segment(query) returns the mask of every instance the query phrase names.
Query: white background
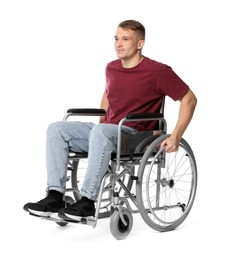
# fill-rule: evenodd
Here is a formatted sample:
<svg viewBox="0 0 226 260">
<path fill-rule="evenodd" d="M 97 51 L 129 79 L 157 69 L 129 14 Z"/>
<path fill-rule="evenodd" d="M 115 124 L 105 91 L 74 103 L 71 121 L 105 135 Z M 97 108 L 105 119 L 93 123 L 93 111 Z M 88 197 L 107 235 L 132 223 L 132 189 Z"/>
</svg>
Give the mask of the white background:
<svg viewBox="0 0 226 260">
<path fill-rule="evenodd" d="M 1 176 L 1 235 L 2 239 L 0 254 L 2 259 L 10 259 L 14 256 L 20 259 L 60 259 L 97 258 L 101 259 L 114 258 L 135 259 L 139 257 L 151 259 L 206 259 L 223 259 L 225 255 L 225 175 L 225 146 L 223 122 L 225 75 L 225 23 L 225 13 L 222 0 L 209 1 L 155 0 L 74 1 L 42 0 L 37 1 L 29 0 L 0 0 L 0 117 L 1 121 L 0 134 L 1 154 L 0 158 Z M 198 99 L 198 104 L 193 120 L 183 137 L 191 144 L 197 160 L 199 177 L 197 196 L 191 212 L 186 220 L 177 230 L 166 233 L 158 233 L 147 226 L 138 214 L 134 216 L 134 225 L 130 236 L 122 241 L 115 240 L 109 231 L 109 219 L 100 220 L 94 230 L 90 226 L 72 225 L 62 228 L 54 223 L 34 218 L 25 213 L 22 208 L 27 201 L 36 201 L 44 197 L 46 184 L 45 159 L 45 132 L 49 123 L 62 119 L 67 109 L 73 107 L 98 107 L 105 83 L 105 69 L 106 63 L 116 58 L 113 47 L 115 31 L 118 23 L 126 19 L 137 19 L 145 25 L 147 34 L 143 55 L 170 65 L 175 71 L 194 91 Z M 167 100 L 166 110 L 169 132 L 171 131 L 177 118 L 178 103 Z"/>
</svg>

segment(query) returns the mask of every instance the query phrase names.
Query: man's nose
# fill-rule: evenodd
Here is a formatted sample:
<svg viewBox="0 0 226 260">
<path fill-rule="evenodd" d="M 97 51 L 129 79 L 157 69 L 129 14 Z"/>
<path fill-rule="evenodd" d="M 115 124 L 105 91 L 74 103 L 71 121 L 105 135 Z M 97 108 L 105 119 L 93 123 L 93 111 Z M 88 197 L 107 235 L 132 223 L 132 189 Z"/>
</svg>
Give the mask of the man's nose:
<svg viewBox="0 0 226 260">
<path fill-rule="evenodd" d="M 116 43 L 117 48 L 118 47 L 121 47 L 122 45 L 122 40 L 118 40 Z"/>
</svg>

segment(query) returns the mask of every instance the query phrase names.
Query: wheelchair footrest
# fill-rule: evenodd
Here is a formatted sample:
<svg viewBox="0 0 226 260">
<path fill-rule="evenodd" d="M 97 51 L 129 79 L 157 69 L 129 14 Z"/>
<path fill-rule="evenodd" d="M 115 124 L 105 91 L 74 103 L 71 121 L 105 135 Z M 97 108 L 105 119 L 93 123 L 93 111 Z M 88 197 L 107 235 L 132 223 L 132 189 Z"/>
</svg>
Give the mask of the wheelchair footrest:
<svg viewBox="0 0 226 260">
<path fill-rule="evenodd" d="M 85 224 L 90 225 L 94 227 L 96 226 L 96 221 L 94 217 L 90 217 L 84 218 L 86 217 L 81 217 L 80 221 L 71 219 L 67 218 L 69 219 L 65 219 L 59 218 L 48 216 L 42 216 L 34 214 L 30 212 L 29 211 L 29 215 L 40 218 L 41 219 L 52 221 L 53 221 L 60 224 L 61 223 L 66 223 L 64 224 L 70 223 L 81 224 Z"/>
<path fill-rule="evenodd" d="M 60 218 L 53 217 L 49 216 L 42 216 L 34 214 L 30 212 L 29 211 L 29 215 L 43 219 L 52 221 L 57 222 L 67 222 L 67 221 Z"/>
</svg>

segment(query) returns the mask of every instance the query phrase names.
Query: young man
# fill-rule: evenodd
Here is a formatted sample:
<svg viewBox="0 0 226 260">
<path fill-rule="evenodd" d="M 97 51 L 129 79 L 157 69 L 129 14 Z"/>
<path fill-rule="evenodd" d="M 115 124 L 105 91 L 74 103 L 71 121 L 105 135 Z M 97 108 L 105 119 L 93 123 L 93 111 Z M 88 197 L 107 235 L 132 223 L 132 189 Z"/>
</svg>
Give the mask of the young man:
<svg viewBox="0 0 226 260">
<path fill-rule="evenodd" d="M 100 118 L 100 124 L 82 122 L 66 121 L 53 123 L 48 127 L 47 134 L 46 156 L 47 166 L 47 189 L 48 193 L 47 197 L 36 203 L 27 203 L 23 208 L 27 211 L 40 216 L 51 216 L 58 215 L 63 218 L 78 220 L 82 217 L 94 216 L 95 210 L 94 203 L 98 194 L 102 177 L 107 171 L 112 152 L 116 152 L 117 138 L 117 124 L 126 114 L 131 113 L 158 112 L 160 108 L 164 96 L 168 96 L 175 100 L 180 100 L 180 105 L 178 119 L 172 134 L 161 145 L 166 147 L 166 152 L 172 152 L 178 149 L 179 141 L 190 122 L 194 112 L 197 101 L 195 96 L 191 90 L 176 74 L 169 66 L 150 59 L 142 55 L 142 51 L 145 41 L 145 29 L 143 25 L 137 21 L 133 20 L 127 20 L 119 23 L 115 36 L 115 49 L 118 59 L 107 64 L 106 69 L 106 85 L 100 106 L 107 111 L 106 116 Z M 69 207 L 65 208 L 64 196 L 66 181 L 68 154 L 69 150 L 76 152 L 88 152 L 88 166 L 85 178 L 80 192 L 82 199 Z M 150 130 L 154 128 L 153 122 L 129 122 L 122 128 L 123 132 L 129 132 L 145 130 Z"/>
</svg>

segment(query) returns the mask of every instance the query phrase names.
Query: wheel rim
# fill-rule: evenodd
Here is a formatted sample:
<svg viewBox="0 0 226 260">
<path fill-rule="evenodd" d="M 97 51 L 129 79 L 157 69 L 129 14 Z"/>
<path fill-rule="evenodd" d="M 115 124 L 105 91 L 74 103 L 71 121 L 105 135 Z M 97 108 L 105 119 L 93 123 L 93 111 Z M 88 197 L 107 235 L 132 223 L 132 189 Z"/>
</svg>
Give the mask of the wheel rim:
<svg viewBox="0 0 226 260">
<path fill-rule="evenodd" d="M 125 215 L 123 215 L 125 220 L 127 223 L 127 225 L 124 225 L 121 219 L 119 218 L 118 224 L 118 228 L 121 233 L 123 233 L 127 232 L 127 231 L 129 227 L 129 217 L 128 216 L 124 214 Z"/>
<path fill-rule="evenodd" d="M 140 212 L 146 223 L 156 229 L 162 231 L 172 229 L 178 226 L 187 216 L 192 206 L 195 197 L 197 182 L 197 178 L 196 165 L 193 153 L 187 143 L 183 139 L 179 147 L 178 152 L 174 153 L 165 153 L 163 149 L 157 150 L 155 156 L 146 158 L 145 165 L 142 170 L 142 173 L 140 179 L 139 190 Z M 157 145 L 162 142 L 162 137 Z M 152 153 L 153 155 L 153 148 Z"/>
</svg>

